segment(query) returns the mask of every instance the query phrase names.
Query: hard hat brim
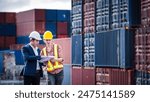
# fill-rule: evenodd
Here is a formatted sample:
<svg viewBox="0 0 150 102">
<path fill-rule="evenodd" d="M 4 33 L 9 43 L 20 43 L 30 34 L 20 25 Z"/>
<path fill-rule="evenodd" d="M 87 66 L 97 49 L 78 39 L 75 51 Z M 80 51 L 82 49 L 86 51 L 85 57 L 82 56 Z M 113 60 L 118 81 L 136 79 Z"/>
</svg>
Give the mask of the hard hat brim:
<svg viewBox="0 0 150 102">
<path fill-rule="evenodd" d="M 30 37 L 28 38 L 32 38 L 40 41 L 41 40 L 43 39 L 41 38 L 36 38 Z"/>
</svg>

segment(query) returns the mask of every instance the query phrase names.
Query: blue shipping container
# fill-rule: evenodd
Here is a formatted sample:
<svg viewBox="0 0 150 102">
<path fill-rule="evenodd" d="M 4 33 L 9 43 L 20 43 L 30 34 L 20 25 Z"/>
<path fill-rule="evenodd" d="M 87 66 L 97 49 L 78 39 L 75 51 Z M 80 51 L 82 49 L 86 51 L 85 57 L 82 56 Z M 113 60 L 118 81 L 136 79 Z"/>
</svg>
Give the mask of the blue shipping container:
<svg viewBox="0 0 150 102">
<path fill-rule="evenodd" d="M 133 66 L 133 48 L 133 43 L 134 35 L 131 30 L 119 29 L 121 30 L 117 30 L 106 32 L 96 34 L 95 39 L 95 64 L 96 66 L 105 67 L 113 67 L 128 68 L 132 68 Z"/>
<path fill-rule="evenodd" d="M 16 25 L 14 24 L 0 24 L 0 35 L 3 36 L 15 36 L 16 34 Z"/>
<path fill-rule="evenodd" d="M 63 85 L 71 85 L 72 83 L 72 66 L 70 65 L 65 64 L 63 69 L 64 73 L 64 78 L 62 84 Z"/>
<path fill-rule="evenodd" d="M 21 50 L 13 50 L 15 51 L 15 55 L 16 65 L 24 65 L 24 61 L 23 56 Z"/>
<path fill-rule="evenodd" d="M 46 10 L 45 14 L 46 20 L 46 21 L 50 21 L 55 22 L 57 21 L 57 10 Z"/>
<path fill-rule="evenodd" d="M 29 36 L 18 36 L 17 39 L 17 44 L 28 44 L 30 41 Z M 44 44 L 43 40 L 41 40 L 40 39 L 39 44 Z M 43 38 L 42 34 L 41 37 L 42 38 Z"/>
<path fill-rule="evenodd" d="M 133 62 L 134 64 L 133 60 L 134 62 L 134 55 L 133 57 L 134 53 L 134 31 L 121 29 L 120 32 L 120 66 L 123 68 L 131 68 L 134 66 Z"/>
<path fill-rule="evenodd" d="M 83 47 L 82 40 L 82 35 L 73 35 L 72 38 L 72 65 L 83 65 L 83 61 L 82 63 L 83 57 L 83 52 L 82 54 L 83 50 L 82 45 Z"/>
<path fill-rule="evenodd" d="M 57 21 L 60 22 L 70 22 L 70 10 L 57 10 Z"/>
<path fill-rule="evenodd" d="M 30 40 L 29 41 L 29 36 L 18 36 L 17 39 L 17 44 L 28 44 Z"/>
<path fill-rule="evenodd" d="M 0 51 L 0 77 L 3 72 L 3 55 Z"/>
<path fill-rule="evenodd" d="M 117 46 L 118 48 L 118 44 L 117 39 L 119 36 L 118 37 L 119 33 L 118 35 L 116 31 L 116 35 L 114 32 L 114 35 L 111 31 L 109 32 L 99 33 L 95 35 L 95 65 L 98 66 L 116 67 L 119 67 L 119 60 L 118 55 L 119 57 L 117 50 L 118 50 Z"/>
<path fill-rule="evenodd" d="M 46 23 L 45 27 L 47 27 L 45 29 L 52 32 L 53 33 L 53 37 L 56 38 L 57 30 L 56 22 L 46 22 L 45 25 Z"/>
</svg>

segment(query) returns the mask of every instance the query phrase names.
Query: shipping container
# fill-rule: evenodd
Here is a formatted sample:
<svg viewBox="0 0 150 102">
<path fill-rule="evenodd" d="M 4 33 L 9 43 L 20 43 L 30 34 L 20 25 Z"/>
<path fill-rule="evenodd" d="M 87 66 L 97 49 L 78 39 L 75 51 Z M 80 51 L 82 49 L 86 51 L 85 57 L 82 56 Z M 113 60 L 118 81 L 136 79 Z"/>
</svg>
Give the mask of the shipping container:
<svg viewBox="0 0 150 102">
<path fill-rule="evenodd" d="M 14 24 L 0 24 L 0 35 L 3 36 L 15 36 L 16 34 L 16 25 Z"/>
<path fill-rule="evenodd" d="M 69 23 L 65 22 L 57 22 L 57 34 L 61 35 L 60 34 L 68 35 L 69 31 L 68 33 L 69 29 Z"/>
<path fill-rule="evenodd" d="M 95 33 L 88 33 L 83 35 L 84 37 L 84 47 L 83 45 L 84 49 L 83 51 L 84 53 L 84 66 L 87 67 L 94 67 L 95 65 L 95 44 L 94 46 L 95 42 Z"/>
<path fill-rule="evenodd" d="M 45 30 L 47 31 L 51 31 L 53 35 L 54 38 L 56 38 L 57 30 L 57 26 L 56 22 L 46 22 L 45 25 Z"/>
<path fill-rule="evenodd" d="M 110 7 L 111 3 L 110 5 L 111 2 L 108 0 L 97 0 L 96 3 L 96 32 L 100 32 L 109 30 L 110 28 L 110 23 L 111 21 L 110 20 L 111 16 L 110 11 Z"/>
<path fill-rule="evenodd" d="M 141 21 L 142 25 L 149 25 L 150 21 L 149 22 L 150 14 L 149 16 L 150 9 L 149 8 L 150 2 L 147 0 L 143 0 L 145 1 L 141 1 Z"/>
<path fill-rule="evenodd" d="M 14 37 L 6 36 L 5 39 L 5 48 L 9 48 L 11 44 L 16 44 L 16 37 Z"/>
<path fill-rule="evenodd" d="M 17 44 L 28 44 L 30 40 L 29 41 L 29 36 L 18 36 L 17 39 Z"/>
<path fill-rule="evenodd" d="M 5 22 L 7 23 L 11 23 L 15 24 L 16 22 L 16 13 L 7 13 L 6 11 L 5 15 L 6 19 L 5 17 Z"/>
<path fill-rule="evenodd" d="M 0 15 L 0 24 L 3 23 L 5 23 L 5 13 L 1 12 Z"/>
<path fill-rule="evenodd" d="M 150 73 L 145 71 L 140 70 L 136 70 L 136 85 L 150 85 Z"/>
<path fill-rule="evenodd" d="M 4 36 L 0 36 L 0 49 L 4 49 L 5 43 L 5 37 Z"/>
<path fill-rule="evenodd" d="M 32 10 L 31 10 L 20 12 L 16 14 L 16 22 L 19 23 L 31 22 L 40 21 L 45 21 L 45 10 L 43 9 L 34 9 Z"/>
<path fill-rule="evenodd" d="M 96 81 L 102 84 L 103 86 L 103 84 L 106 85 L 104 84 L 113 85 L 134 85 L 134 70 L 132 69 L 125 69 L 109 68 L 97 68 L 96 71 Z"/>
<path fill-rule="evenodd" d="M 46 28 L 45 29 L 45 25 L 46 27 L 45 22 L 26 22 L 24 23 L 17 23 L 17 36 L 28 36 L 32 31 L 36 31 L 40 33 L 41 34 L 43 34 L 44 33 Z"/>
<path fill-rule="evenodd" d="M 70 10 L 57 10 L 57 21 L 60 22 L 70 22 Z"/>
<path fill-rule="evenodd" d="M 57 34 L 57 38 L 68 38 L 70 36 L 67 34 Z"/>
<path fill-rule="evenodd" d="M 132 33 L 132 30 L 121 29 L 119 30 L 111 31 L 107 32 L 99 33 L 95 35 L 95 65 L 98 66 L 115 67 L 128 68 L 133 67 L 133 62 L 134 58 L 133 57 L 134 47 L 133 43 L 134 43 L 133 39 L 134 35 L 134 30 Z"/>
<path fill-rule="evenodd" d="M 82 28 L 83 24 L 82 25 L 83 21 L 82 23 L 83 19 L 83 16 L 82 18 L 83 14 L 83 1 L 81 0 L 72 0 L 72 16 L 71 14 L 72 19 L 71 17 L 72 23 L 72 32 L 73 36 L 75 34 L 80 34 L 84 33 L 82 32 Z"/>
<path fill-rule="evenodd" d="M 72 85 L 82 85 L 82 67 L 77 67 L 73 66 L 72 69 Z"/>
<path fill-rule="evenodd" d="M 63 38 L 61 39 L 53 39 L 52 41 L 57 44 L 61 46 L 62 50 L 61 49 L 62 53 L 62 57 L 64 60 L 65 61 L 62 63 L 66 64 L 71 64 L 71 38 Z"/>
<path fill-rule="evenodd" d="M 24 65 L 24 61 L 23 56 L 21 50 L 14 50 L 15 54 L 15 59 L 16 65 Z"/>
<path fill-rule="evenodd" d="M 72 38 L 72 65 L 82 65 L 83 63 L 83 55 L 82 57 L 83 53 L 83 50 L 82 45 L 83 47 L 82 40 L 82 35 L 73 35 Z"/>
<path fill-rule="evenodd" d="M 135 1 L 137 2 L 130 0 L 124 0 L 126 1 L 122 0 L 97 0 L 96 3 L 96 21 L 97 19 L 96 24 L 97 24 L 96 27 L 96 31 L 99 32 L 107 31 L 111 29 L 112 30 L 120 28 L 124 28 L 126 27 L 130 28 L 139 26 L 141 22 L 140 4 L 140 0 Z"/>
<path fill-rule="evenodd" d="M 72 66 L 68 64 L 64 64 L 63 70 L 64 72 L 64 78 L 62 84 L 63 85 L 72 85 Z"/>
<path fill-rule="evenodd" d="M 45 15 L 46 19 L 45 17 L 47 23 L 48 22 L 50 21 L 51 22 L 56 22 L 57 20 L 57 10 L 45 10 Z"/>
<path fill-rule="evenodd" d="M 94 67 L 84 67 L 82 70 L 82 85 L 95 85 L 96 83 L 96 79 L 95 81 L 96 77 L 95 79 L 96 73 L 95 75 L 96 72 Z"/>
<path fill-rule="evenodd" d="M 129 0 L 123 1 L 119 1 L 117 0 L 113 3 L 112 1 L 112 6 L 111 10 L 112 8 L 111 14 L 112 12 L 112 21 L 115 23 L 111 23 L 113 24 L 111 25 L 117 28 L 117 26 L 122 28 L 125 27 L 135 27 L 139 26 L 140 22 L 141 24 L 140 17 L 140 0 L 135 1 L 137 2 Z M 116 24 L 118 25 L 115 25 Z M 112 28 L 113 30 L 113 27 Z"/>
<path fill-rule="evenodd" d="M 0 51 L 1 64 L 0 68 L 1 72 L 1 77 L 0 75 L 1 80 L 13 80 L 15 75 L 15 56 L 13 51 Z"/>
</svg>

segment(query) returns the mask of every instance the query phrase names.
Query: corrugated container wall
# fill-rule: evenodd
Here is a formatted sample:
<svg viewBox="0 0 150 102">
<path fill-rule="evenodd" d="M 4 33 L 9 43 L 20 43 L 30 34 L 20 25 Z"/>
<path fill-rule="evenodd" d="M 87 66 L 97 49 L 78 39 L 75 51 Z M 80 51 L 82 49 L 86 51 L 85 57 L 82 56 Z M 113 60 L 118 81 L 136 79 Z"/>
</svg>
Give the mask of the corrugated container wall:
<svg viewBox="0 0 150 102">
<path fill-rule="evenodd" d="M 97 66 L 101 66 L 106 67 L 104 66 L 110 67 L 114 67 L 129 68 L 134 67 L 133 62 L 133 53 L 134 51 L 133 46 L 134 41 L 133 40 L 134 34 L 134 30 L 132 33 L 132 30 L 121 29 L 121 30 L 112 31 L 96 34 L 95 41 L 95 65 Z"/>
<path fill-rule="evenodd" d="M 95 81 L 96 77 L 95 79 L 96 73 L 95 68 L 93 67 L 84 67 L 82 70 L 82 85 L 95 85 L 96 83 L 96 79 Z"/>
<path fill-rule="evenodd" d="M 134 70 L 132 69 L 125 69 L 109 68 L 96 68 L 96 84 L 99 85 L 131 85 L 135 84 L 134 81 Z"/>
<path fill-rule="evenodd" d="M 149 0 L 141 0 L 141 22 L 144 27 L 145 24 L 145 26 L 150 24 L 150 10 L 149 6 L 150 4 Z"/>
<path fill-rule="evenodd" d="M 57 10 L 46 10 L 45 12 L 46 22 L 52 22 L 50 21 L 55 22 L 57 21 Z"/>
<path fill-rule="evenodd" d="M 72 38 L 72 65 L 83 65 L 83 57 L 82 59 L 83 55 L 83 50 L 82 45 L 83 47 L 82 42 L 82 35 L 73 35 Z"/>
<path fill-rule="evenodd" d="M 70 22 L 70 10 L 57 10 L 57 21 L 60 22 Z"/>
<path fill-rule="evenodd" d="M 82 67 L 77 67 L 73 66 L 72 69 L 72 85 L 82 85 Z"/>
<path fill-rule="evenodd" d="M 82 15 L 83 11 L 83 0 L 72 0 L 72 17 L 71 15 L 72 19 L 72 32 L 73 36 L 75 34 L 82 34 L 83 33 L 82 29 L 83 25 L 83 16 L 82 18 L 83 14 Z"/>
</svg>

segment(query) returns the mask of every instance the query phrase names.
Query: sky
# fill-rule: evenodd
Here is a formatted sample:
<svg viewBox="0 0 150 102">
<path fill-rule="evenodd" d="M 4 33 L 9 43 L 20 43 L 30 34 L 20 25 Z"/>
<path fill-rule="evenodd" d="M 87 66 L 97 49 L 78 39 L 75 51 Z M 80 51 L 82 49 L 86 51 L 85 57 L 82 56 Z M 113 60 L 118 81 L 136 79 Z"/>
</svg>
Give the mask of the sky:
<svg viewBox="0 0 150 102">
<path fill-rule="evenodd" d="M 36 8 L 51 9 L 64 9 L 71 10 L 71 0 L 0 0 L 0 12 L 19 12 L 28 10 Z"/>
</svg>

